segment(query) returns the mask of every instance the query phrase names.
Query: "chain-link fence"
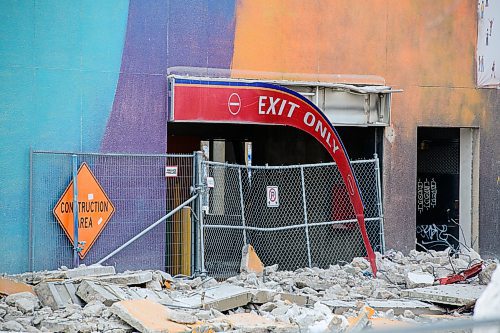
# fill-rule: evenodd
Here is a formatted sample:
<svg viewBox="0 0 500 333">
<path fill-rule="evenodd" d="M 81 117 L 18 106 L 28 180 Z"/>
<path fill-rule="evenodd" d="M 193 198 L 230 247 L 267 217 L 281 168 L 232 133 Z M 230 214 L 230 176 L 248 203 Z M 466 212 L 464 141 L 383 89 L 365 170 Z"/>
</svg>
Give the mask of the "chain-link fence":
<svg viewBox="0 0 500 333">
<path fill-rule="evenodd" d="M 276 167 L 250 167 L 212 162 L 203 162 L 204 173 L 213 181 L 213 188 L 210 188 L 205 197 L 205 211 L 203 227 L 204 268 L 211 277 L 224 278 L 238 274 L 241 260 L 241 250 L 244 244 L 252 244 L 261 259 L 265 265 L 279 264 L 281 270 L 292 270 L 302 267 L 327 267 L 332 264 L 348 261 L 357 256 L 367 256 L 357 221 L 341 176 L 335 163 Z M 384 252 L 383 220 L 378 157 L 371 160 L 355 161 L 351 163 L 358 181 L 365 207 L 365 221 L 370 242 L 375 251 Z"/>
<path fill-rule="evenodd" d="M 81 263 L 90 264 L 97 262 L 122 245 L 190 197 L 190 191 L 195 175 L 194 155 L 136 154 L 109 154 L 63 153 L 33 151 L 31 155 L 30 218 L 30 270 L 55 269 L 63 265 L 73 267 L 73 246 L 54 216 L 53 209 L 72 180 L 73 160 L 79 168 L 85 162 L 115 208 L 111 218 Z M 105 264 L 114 265 L 118 271 L 146 268 L 166 270 L 175 274 L 190 275 L 195 265 L 193 243 L 196 230 L 192 225 L 191 216 L 191 206 L 181 210 L 105 262 Z"/>
</svg>

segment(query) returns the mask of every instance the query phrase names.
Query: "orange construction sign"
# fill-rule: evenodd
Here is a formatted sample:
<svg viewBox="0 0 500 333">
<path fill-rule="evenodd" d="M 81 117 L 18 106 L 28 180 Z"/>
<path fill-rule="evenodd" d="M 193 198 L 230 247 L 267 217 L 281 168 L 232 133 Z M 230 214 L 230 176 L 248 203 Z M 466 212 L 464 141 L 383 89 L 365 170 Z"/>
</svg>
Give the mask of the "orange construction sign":
<svg viewBox="0 0 500 333">
<path fill-rule="evenodd" d="M 77 177 L 78 195 L 78 242 L 85 242 L 82 249 L 79 253 L 80 259 L 84 258 L 110 219 L 115 210 L 113 205 L 90 169 L 86 163 L 83 163 L 78 171 Z M 74 222 L 73 211 L 73 181 L 72 180 L 52 211 L 69 239 L 73 243 Z"/>
</svg>

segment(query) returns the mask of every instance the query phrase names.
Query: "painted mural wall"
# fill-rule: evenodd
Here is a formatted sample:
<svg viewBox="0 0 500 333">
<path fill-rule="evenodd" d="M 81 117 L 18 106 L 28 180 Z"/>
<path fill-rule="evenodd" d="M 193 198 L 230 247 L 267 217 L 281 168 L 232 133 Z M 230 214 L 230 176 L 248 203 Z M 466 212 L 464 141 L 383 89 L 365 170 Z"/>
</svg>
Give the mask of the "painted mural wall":
<svg viewBox="0 0 500 333">
<path fill-rule="evenodd" d="M 486 176 L 481 184 L 482 199 L 500 201 L 497 183 L 485 179 L 497 179 L 500 152 L 498 142 L 498 91 L 476 89 L 477 0 L 444 0 L 440 1 L 392 0 L 357 1 L 341 0 L 302 1 L 298 0 L 219 0 L 155 1 L 125 0 L 110 2 L 90 1 L 76 4 L 52 0 L 24 0 L 0 2 L 0 184 L 0 234 L 9 241 L 0 243 L 0 272 L 19 272 L 28 269 L 29 213 L 29 149 L 117 152 L 166 152 L 166 74 L 169 67 L 180 66 L 231 69 L 233 78 L 248 70 L 257 78 L 294 77 L 289 73 L 330 74 L 370 74 L 384 77 L 388 85 L 405 90 L 393 99 L 393 138 L 384 142 L 384 185 L 387 246 L 405 250 L 413 248 L 415 240 L 415 195 L 406 189 L 416 187 L 416 126 L 468 126 L 481 127 L 481 174 Z M 492 237 L 500 235 L 494 221 L 498 221 L 498 207 L 481 205 L 481 230 Z M 499 245 L 488 247 L 491 252 L 500 252 Z"/>
<path fill-rule="evenodd" d="M 19 272 L 28 270 L 29 214 L 29 189 L 30 175 L 29 168 L 30 148 L 63 151 L 99 151 L 113 102 L 120 71 L 122 50 L 127 22 L 128 1 L 124 0 L 109 2 L 90 1 L 85 3 L 53 0 L 0 1 L 0 234 L 2 238 L 0 245 L 0 272 Z"/>
</svg>

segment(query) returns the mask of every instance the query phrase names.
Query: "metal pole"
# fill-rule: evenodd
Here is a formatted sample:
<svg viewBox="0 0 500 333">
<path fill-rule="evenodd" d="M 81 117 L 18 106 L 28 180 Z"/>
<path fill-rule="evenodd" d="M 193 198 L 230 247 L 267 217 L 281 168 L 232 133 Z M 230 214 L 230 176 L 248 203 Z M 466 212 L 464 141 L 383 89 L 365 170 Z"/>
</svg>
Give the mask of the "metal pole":
<svg viewBox="0 0 500 333">
<path fill-rule="evenodd" d="M 31 146 L 30 149 L 30 176 L 29 183 L 30 188 L 29 211 L 30 216 L 29 217 L 29 269 L 32 273 L 33 269 L 34 263 L 34 246 L 33 223 L 33 187 L 33 151 Z"/>
<path fill-rule="evenodd" d="M 77 180 L 78 166 L 77 155 L 73 153 L 72 158 L 72 165 L 73 187 L 73 229 L 74 227 L 73 236 L 74 240 L 73 241 L 73 265 L 75 268 L 79 266 L 79 255 L 78 250 L 79 246 L 78 239 L 78 185 Z"/>
<path fill-rule="evenodd" d="M 247 238 L 246 231 L 245 226 L 246 228 L 245 214 L 244 203 L 242 187 L 242 183 L 241 168 L 238 168 L 239 182 L 239 186 L 240 200 L 241 210 L 242 226 L 244 227 L 243 232 L 243 239 L 245 246 L 247 243 Z"/>
<path fill-rule="evenodd" d="M 162 222 L 163 222 L 174 214 L 185 206 L 190 203 L 198 197 L 198 193 L 189 199 L 184 202 L 179 206 L 174 209 L 166 215 L 161 218 L 142 231 L 124 244 L 105 257 L 96 263 L 101 264 L 121 251 L 125 248 L 148 232 Z"/>
<path fill-rule="evenodd" d="M 198 173 L 197 186 L 200 190 L 201 195 L 199 196 L 198 203 L 198 219 L 199 224 L 198 228 L 199 240 L 199 258 L 200 262 L 199 266 L 197 266 L 201 268 L 200 274 L 205 274 L 204 246 L 204 216 L 203 205 L 207 195 L 206 191 L 208 190 L 204 185 L 203 176 L 208 176 L 203 168 L 207 167 L 203 165 L 203 156 L 202 152 L 198 152 L 197 165 Z"/>
<path fill-rule="evenodd" d="M 310 244 L 310 240 L 309 235 L 307 207 L 306 200 L 305 186 L 304 175 L 304 168 L 302 167 L 300 168 L 301 172 L 301 178 L 302 190 L 303 202 L 304 220 L 306 237 L 307 247 L 308 264 L 311 269 L 312 267 L 311 253 Z"/>
<path fill-rule="evenodd" d="M 192 217 L 191 222 L 192 237 L 191 246 L 192 260 L 191 275 L 199 269 L 198 262 L 198 250 L 197 246 L 198 242 L 198 233 L 196 227 L 198 219 L 198 210 L 199 200 L 196 200 L 193 204 L 193 208 L 191 212 Z M 195 192 L 197 176 L 197 153 L 193 151 L 192 160 L 192 190 L 191 194 Z"/>
<path fill-rule="evenodd" d="M 377 154 L 375 153 L 374 155 L 377 187 L 377 201 L 378 211 L 380 219 L 380 238 L 382 247 L 381 249 L 381 253 L 384 254 L 385 252 L 385 245 L 384 226 L 384 222 L 383 207 L 382 203 L 381 182 L 381 172 L 379 164 L 379 159 Z"/>
</svg>

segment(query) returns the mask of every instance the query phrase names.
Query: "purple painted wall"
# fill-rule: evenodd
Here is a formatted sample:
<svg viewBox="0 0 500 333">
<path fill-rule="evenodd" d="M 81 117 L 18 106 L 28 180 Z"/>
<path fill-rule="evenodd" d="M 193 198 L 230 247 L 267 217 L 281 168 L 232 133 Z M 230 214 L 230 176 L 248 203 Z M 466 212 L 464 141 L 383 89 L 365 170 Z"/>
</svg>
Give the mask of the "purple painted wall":
<svg viewBox="0 0 500 333">
<path fill-rule="evenodd" d="M 120 75 L 112 110 L 101 146 L 101 152 L 148 153 L 166 153 L 167 83 L 166 77 L 167 68 L 175 66 L 230 68 L 233 52 L 235 2 L 231 0 L 150 1 L 131 0 L 129 8 L 128 22 Z M 151 182 L 153 187 L 148 188 L 137 186 L 131 189 L 127 180 L 122 180 L 122 184 L 114 184 L 113 189 L 129 188 L 125 201 L 120 202 L 126 209 L 117 209 L 112 223 L 107 224 L 106 233 L 110 235 L 120 235 L 120 239 L 131 239 L 135 234 L 166 214 L 166 187 L 160 182 Z M 108 261 L 108 264 L 115 264 L 118 270 L 137 269 L 147 263 L 150 268 L 165 269 L 165 225 L 161 224 L 130 247 Z M 157 200 L 158 195 L 165 198 L 163 205 L 155 205 L 155 211 L 144 215 L 143 203 L 149 200 Z M 95 244 L 95 252 L 110 252 L 118 246 L 109 242 Z M 145 168 L 142 177 L 158 177 L 158 168 Z M 110 192 L 111 196 L 120 194 Z"/>
</svg>

